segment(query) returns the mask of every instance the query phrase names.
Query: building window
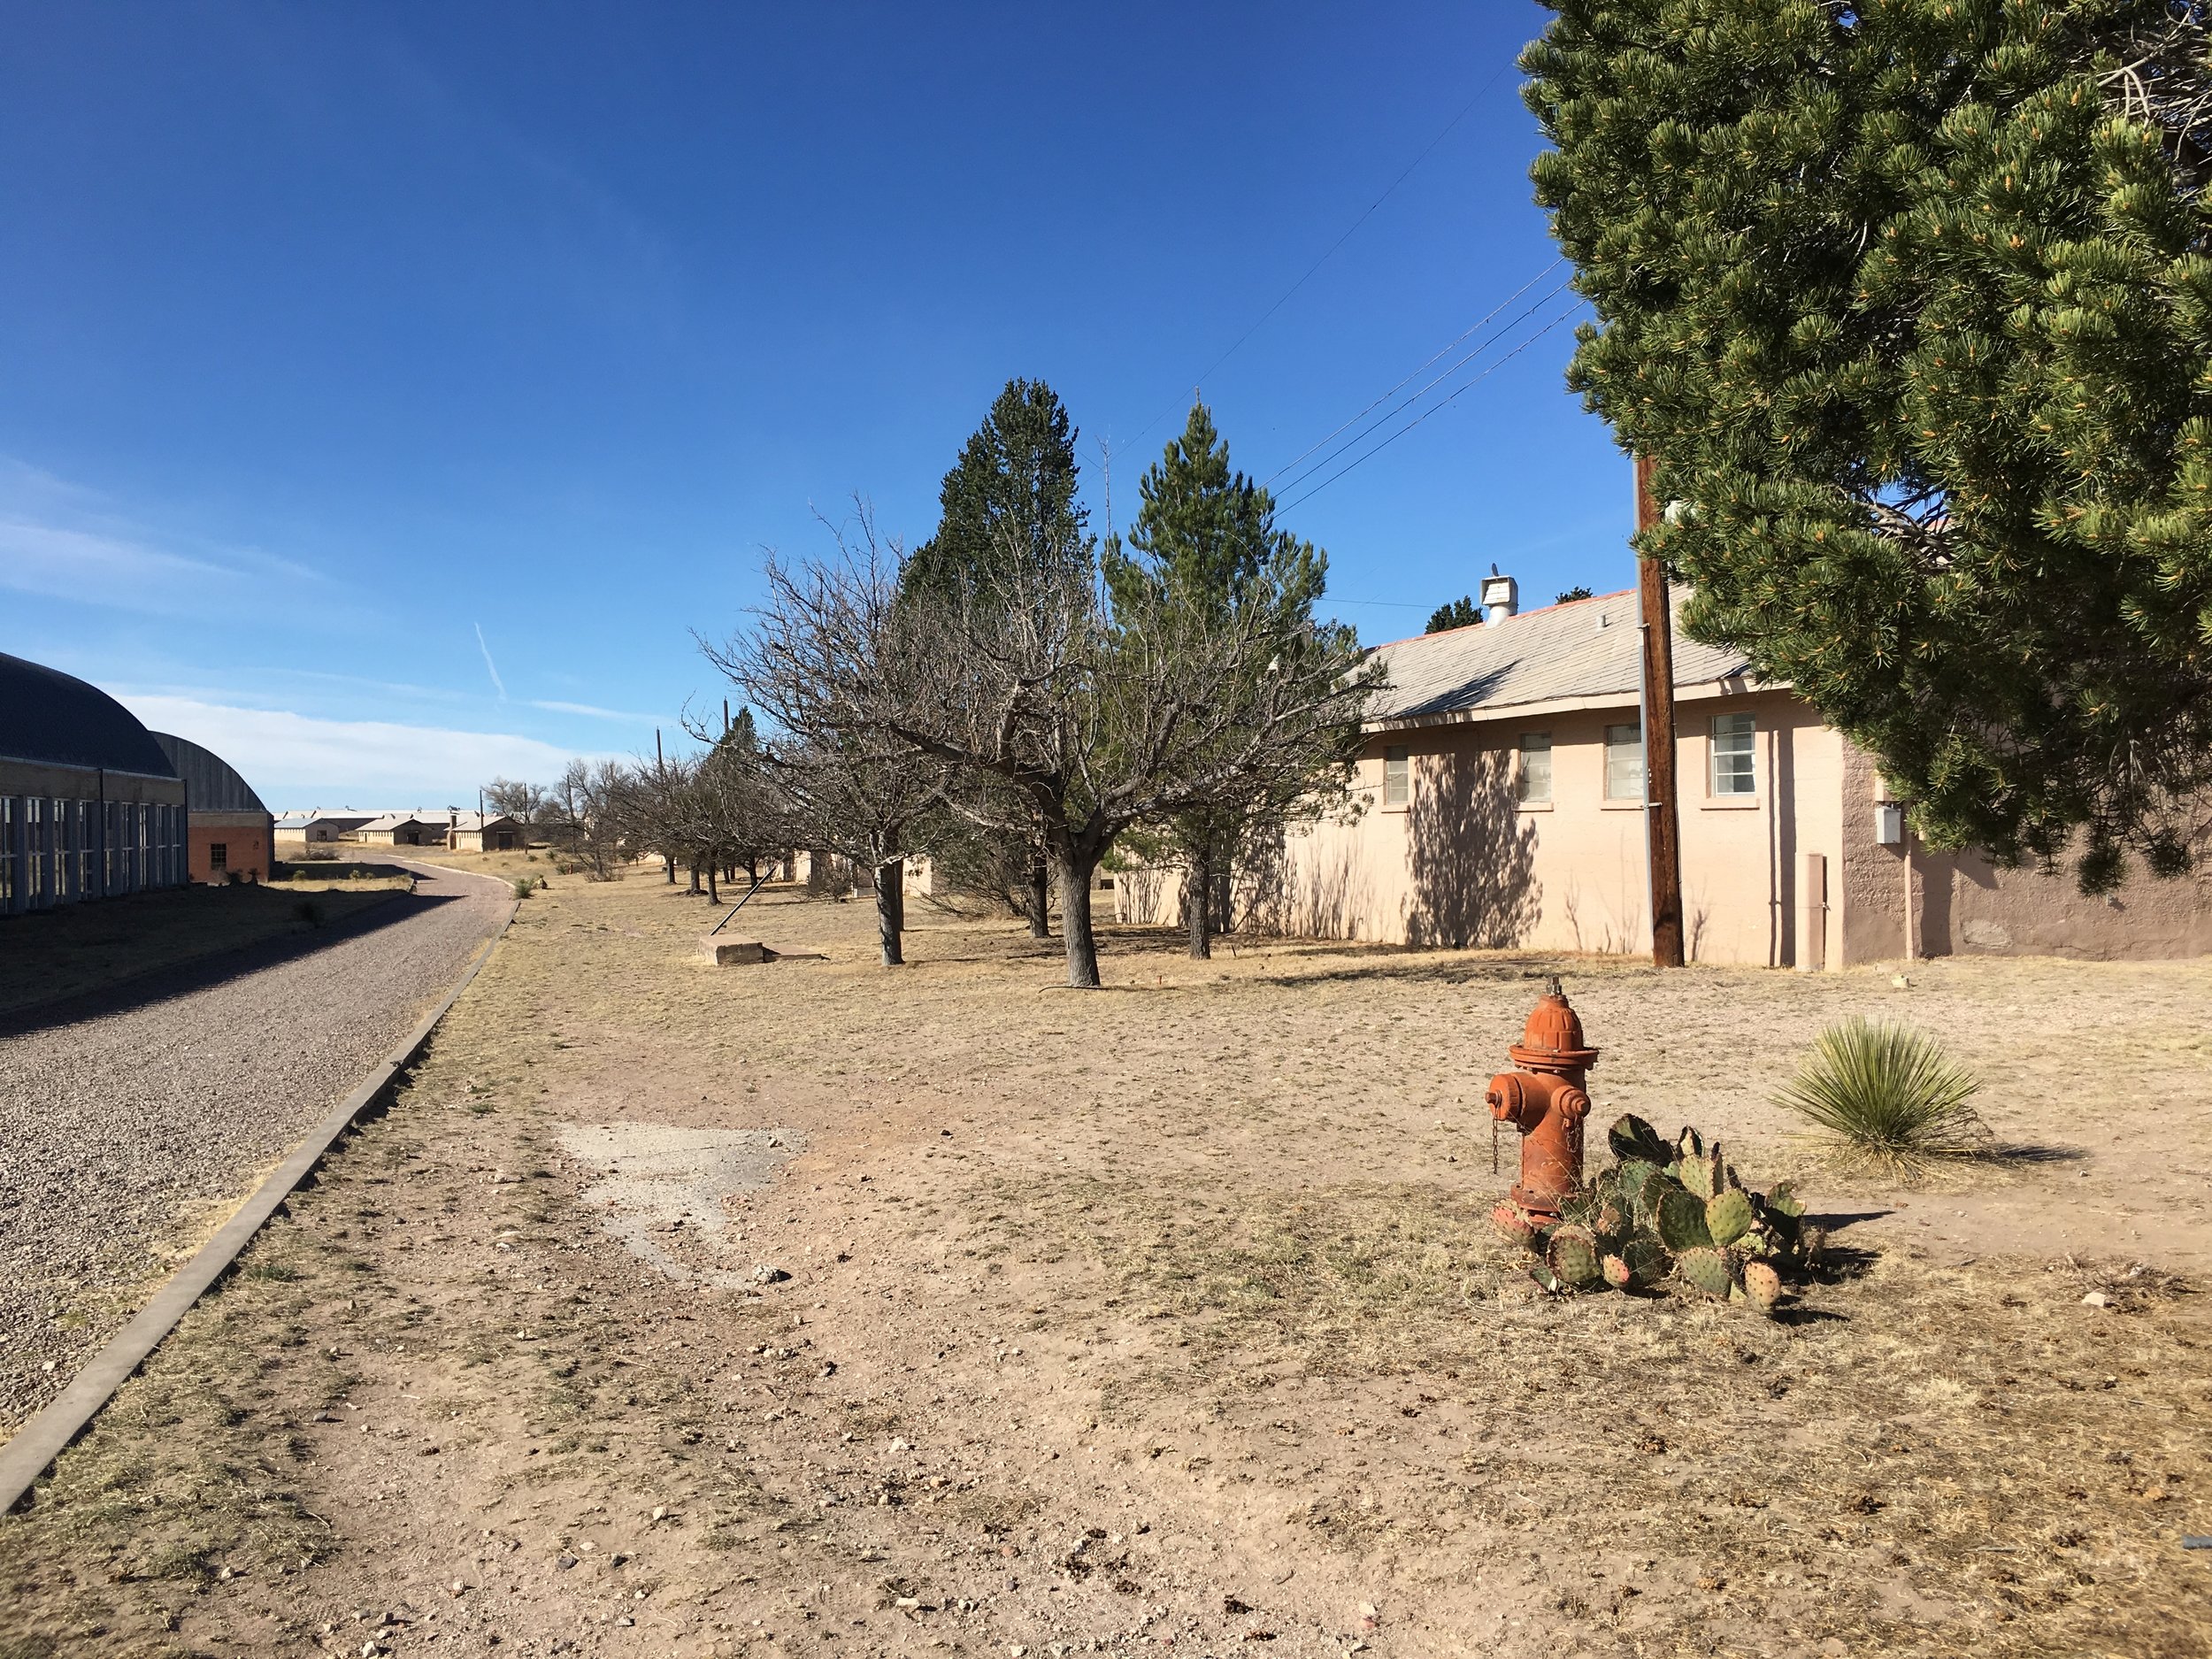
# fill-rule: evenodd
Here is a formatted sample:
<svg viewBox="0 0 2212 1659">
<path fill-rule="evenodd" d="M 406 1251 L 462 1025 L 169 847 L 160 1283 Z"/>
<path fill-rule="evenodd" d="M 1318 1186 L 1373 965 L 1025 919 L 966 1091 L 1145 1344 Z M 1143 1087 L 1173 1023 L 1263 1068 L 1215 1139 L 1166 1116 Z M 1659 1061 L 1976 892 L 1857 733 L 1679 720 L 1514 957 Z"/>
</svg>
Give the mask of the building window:
<svg viewBox="0 0 2212 1659">
<path fill-rule="evenodd" d="M 1711 767 L 1710 793 L 1717 797 L 1750 796 L 1757 793 L 1755 757 L 1755 717 L 1749 713 L 1732 713 L 1714 717 L 1711 725 Z"/>
<path fill-rule="evenodd" d="M 1410 768 L 1409 746 L 1387 746 L 1384 752 L 1384 779 L 1383 801 L 1385 805 L 1406 805 L 1409 799 Z"/>
<path fill-rule="evenodd" d="M 1619 801 L 1636 801 L 1644 798 L 1644 762 L 1640 723 L 1606 726 L 1605 732 L 1605 799 Z"/>
<path fill-rule="evenodd" d="M 215 842 L 209 845 L 209 864 L 211 872 L 221 872 L 227 868 L 227 843 Z"/>
<path fill-rule="evenodd" d="M 1517 785 L 1518 800 L 1527 804 L 1549 804 L 1553 798 L 1552 741 L 1549 733 L 1524 733 L 1520 739 Z"/>
</svg>

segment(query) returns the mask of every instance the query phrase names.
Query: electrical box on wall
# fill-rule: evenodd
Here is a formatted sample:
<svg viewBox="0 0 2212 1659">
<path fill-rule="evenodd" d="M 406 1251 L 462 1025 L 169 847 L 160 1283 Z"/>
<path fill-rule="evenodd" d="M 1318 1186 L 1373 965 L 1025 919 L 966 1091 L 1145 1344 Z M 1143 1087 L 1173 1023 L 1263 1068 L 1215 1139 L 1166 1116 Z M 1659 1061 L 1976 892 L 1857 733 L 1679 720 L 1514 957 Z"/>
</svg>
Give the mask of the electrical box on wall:
<svg viewBox="0 0 2212 1659">
<path fill-rule="evenodd" d="M 1903 806 L 1894 802 L 1878 803 L 1875 809 L 1877 842 L 1886 847 L 1901 845 L 1904 839 Z"/>
</svg>

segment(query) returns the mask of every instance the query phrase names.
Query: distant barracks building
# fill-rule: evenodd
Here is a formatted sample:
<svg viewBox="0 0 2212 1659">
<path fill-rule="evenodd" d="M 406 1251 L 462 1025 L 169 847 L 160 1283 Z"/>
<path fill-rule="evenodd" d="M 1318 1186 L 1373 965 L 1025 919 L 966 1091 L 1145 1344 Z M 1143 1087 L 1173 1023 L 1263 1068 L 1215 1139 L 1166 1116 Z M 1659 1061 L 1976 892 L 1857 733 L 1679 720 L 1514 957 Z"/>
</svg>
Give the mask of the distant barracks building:
<svg viewBox="0 0 2212 1659">
<path fill-rule="evenodd" d="M 77 678 L 0 652 L 0 915 L 187 883 L 194 879 L 267 879 L 272 846 L 269 815 L 237 773 L 199 745 L 151 733 L 116 700 Z"/>
</svg>

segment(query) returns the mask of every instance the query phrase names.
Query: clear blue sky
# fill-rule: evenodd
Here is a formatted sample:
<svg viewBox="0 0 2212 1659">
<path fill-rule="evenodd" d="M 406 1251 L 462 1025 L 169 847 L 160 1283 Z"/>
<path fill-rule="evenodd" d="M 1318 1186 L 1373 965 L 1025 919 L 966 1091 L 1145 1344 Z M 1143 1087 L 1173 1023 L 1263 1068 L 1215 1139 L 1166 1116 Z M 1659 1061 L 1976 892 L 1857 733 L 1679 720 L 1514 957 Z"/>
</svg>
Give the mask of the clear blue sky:
<svg viewBox="0 0 2212 1659">
<path fill-rule="evenodd" d="M 492 771 L 549 772 L 565 754 L 650 751 L 654 728 L 722 696 L 689 632 L 726 633 L 756 594 L 761 548 L 808 552 L 856 490 L 908 541 L 933 528 L 937 481 L 1007 377 L 1048 380 L 1079 426 L 1094 524 L 1106 519 L 1100 440 L 1112 445 L 1117 518 L 1201 380 L 1240 465 L 1271 475 L 1471 326 L 1555 257 L 1525 177 L 1537 141 L 1511 63 L 1545 17 L 1535 5 L 584 6 L 532 4 L 0 4 L 0 647 L 94 680 L 161 725 L 225 750 L 275 804 L 451 804 Z M 1562 387 L 1571 326 L 1563 324 L 1310 501 L 1286 488 L 1286 521 L 1331 553 L 1331 604 L 1373 641 L 1404 635 L 1496 562 L 1539 603 L 1568 584 L 1629 585 L 1627 471 L 1606 432 Z M 1562 295 L 1375 438 L 1452 392 L 1572 302 Z M 1498 319 L 1515 318 L 1565 276 L 1559 267 Z"/>
</svg>

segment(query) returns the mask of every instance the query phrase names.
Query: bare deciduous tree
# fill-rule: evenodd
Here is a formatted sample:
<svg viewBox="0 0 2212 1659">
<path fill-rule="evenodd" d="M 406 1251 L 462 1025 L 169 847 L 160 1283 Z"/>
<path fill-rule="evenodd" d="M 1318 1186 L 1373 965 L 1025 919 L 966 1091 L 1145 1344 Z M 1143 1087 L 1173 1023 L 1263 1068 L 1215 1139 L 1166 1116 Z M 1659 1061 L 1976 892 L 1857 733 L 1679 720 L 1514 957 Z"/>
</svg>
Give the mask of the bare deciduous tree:
<svg viewBox="0 0 2212 1659">
<path fill-rule="evenodd" d="M 1345 634 L 1302 622 L 1287 634 L 1283 616 L 1263 606 L 1219 618 L 1156 602 L 1143 589 L 1110 609 L 1087 546 L 1053 546 L 1042 558 L 1012 549 L 987 588 L 897 593 L 898 549 L 879 541 L 864 508 L 833 561 L 791 568 L 771 559 L 766 572 L 771 595 L 754 640 L 769 640 L 791 665 L 782 677 L 804 684 L 809 729 L 834 733 L 886 764 L 900 753 L 990 779 L 995 789 L 949 791 L 949 804 L 981 826 L 1008 833 L 1041 833 L 1059 878 L 1069 984 L 1081 989 L 1100 984 L 1090 898 L 1099 860 L 1129 826 L 1250 795 L 1288 767 L 1308 765 L 1317 744 L 1354 726 L 1376 680 Z"/>
<path fill-rule="evenodd" d="M 768 562 L 769 595 L 749 628 L 723 647 L 701 641 L 703 652 L 758 705 L 778 731 L 759 752 L 763 769 L 784 798 L 795 841 L 841 856 L 870 874 L 875 897 L 882 960 L 887 967 L 903 964 L 904 862 L 923 849 L 919 833 L 945 799 L 948 765 L 881 726 L 856 718 L 856 710 L 910 695 L 910 609 L 899 601 L 896 565 L 873 557 L 789 571 L 772 557 Z"/>
</svg>

